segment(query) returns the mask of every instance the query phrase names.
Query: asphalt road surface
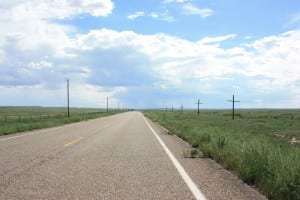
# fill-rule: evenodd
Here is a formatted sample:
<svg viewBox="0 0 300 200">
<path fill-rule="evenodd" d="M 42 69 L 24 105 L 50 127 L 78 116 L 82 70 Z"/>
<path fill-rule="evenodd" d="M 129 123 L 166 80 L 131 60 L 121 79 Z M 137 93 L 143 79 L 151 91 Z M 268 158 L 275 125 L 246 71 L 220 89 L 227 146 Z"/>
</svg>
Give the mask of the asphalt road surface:
<svg viewBox="0 0 300 200">
<path fill-rule="evenodd" d="M 193 159 L 183 158 L 182 153 L 185 148 L 190 148 L 187 144 L 176 137 L 165 134 L 163 128 L 145 119 L 140 112 L 129 112 L 108 117 L 52 128 L 0 137 L 0 199 L 94 199 L 212 199 L 266 199 L 264 197 L 210 159 Z"/>
</svg>

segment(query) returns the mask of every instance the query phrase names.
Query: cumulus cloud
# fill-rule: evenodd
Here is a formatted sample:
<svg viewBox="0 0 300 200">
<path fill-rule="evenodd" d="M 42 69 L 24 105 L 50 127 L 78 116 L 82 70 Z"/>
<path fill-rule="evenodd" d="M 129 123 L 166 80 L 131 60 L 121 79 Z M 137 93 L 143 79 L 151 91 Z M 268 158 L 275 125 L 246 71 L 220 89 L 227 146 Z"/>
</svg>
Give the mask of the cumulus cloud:
<svg viewBox="0 0 300 200">
<path fill-rule="evenodd" d="M 222 48 L 222 42 L 236 38 L 235 34 L 223 35 L 215 37 L 205 37 L 195 42 L 164 34 L 153 34 L 145 35 L 136 33 L 132 31 L 119 31 L 108 29 L 93 30 L 80 34 L 72 27 L 55 23 L 44 18 L 39 18 L 37 13 L 30 21 L 8 17 L 10 13 L 1 12 L 0 24 L 3 31 L 0 32 L 0 70 L 1 104 L 9 104 L 11 99 L 20 99 L 25 96 L 31 104 L 40 105 L 40 102 L 48 102 L 43 105 L 63 105 L 65 101 L 65 82 L 67 78 L 71 80 L 72 90 L 72 102 L 79 106 L 103 106 L 106 96 L 137 105 L 143 106 L 145 101 L 148 106 L 161 106 L 167 103 L 172 103 L 172 99 L 183 101 L 194 98 L 198 95 L 209 96 L 213 99 L 218 98 L 228 98 L 228 92 L 238 92 L 245 96 L 254 95 L 250 98 L 263 100 L 265 95 L 274 96 L 280 92 L 295 98 L 291 102 L 284 99 L 279 105 L 299 106 L 300 96 L 300 70 L 299 66 L 300 60 L 300 30 L 287 32 L 279 35 L 268 36 L 242 45 L 237 45 L 231 48 Z M 15 1 L 2 5 L 11 9 L 28 1 Z M 57 18 L 74 16 L 74 11 L 66 11 L 67 14 L 61 15 L 52 14 Z M 73 3 L 71 7 L 83 5 L 85 1 L 68 1 Z M 161 17 L 156 13 L 152 13 L 152 17 Z M 264 105 L 277 105 L 264 103 Z M 52 1 L 58 3 L 63 1 Z"/>
<path fill-rule="evenodd" d="M 190 79 L 200 79 L 214 77 L 232 77 L 235 75 L 240 75 L 254 79 L 259 76 L 265 79 L 274 79 L 279 87 L 285 87 L 291 83 L 298 80 L 300 72 L 297 66 L 299 49 L 297 45 L 299 38 L 299 31 L 295 31 L 282 34 L 278 36 L 270 36 L 256 41 L 248 45 L 247 48 L 240 47 L 236 47 L 229 49 L 224 49 L 213 44 L 235 37 L 235 34 L 211 38 L 204 38 L 200 40 L 202 42 L 192 42 L 167 35 L 162 34 L 148 35 L 142 35 L 129 31 L 118 32 L 106 29 L 96 31 L 92 31 L 88 34 L 84 35 L 77 39 L 80 41 L 80 49 L 102 49 L 111 53 L 117 49 L 119 53 L 118 56 L 122 61 L 122 63 L 130 63 L 127 69 L 131 66 L 138 65 L 140 70 L 139 74 L 144 73 L 143 77 L 146 76 L 145 70 L 150 70 L 150 74 L 154 73 L 156 76 L 150 78 L 148 83 L 155 81 L 157 85 L 164 87 L 181 87 L 182 84 Z M 273 88 L 274 82 L 270 82 L 264 81 L 265 87 Z M 126 49 L 126 53 L 120 49 Z M 87 41 L 98 41 L 93 43 Z M 258 85 L 261 82 L 257 80 Z M 132 63 L 133 60 L 138 62 Z M 147 66 L 142 70 L 143 66 Z M 135 69 L 132 71 L 139 71 Z"/>
</svg>

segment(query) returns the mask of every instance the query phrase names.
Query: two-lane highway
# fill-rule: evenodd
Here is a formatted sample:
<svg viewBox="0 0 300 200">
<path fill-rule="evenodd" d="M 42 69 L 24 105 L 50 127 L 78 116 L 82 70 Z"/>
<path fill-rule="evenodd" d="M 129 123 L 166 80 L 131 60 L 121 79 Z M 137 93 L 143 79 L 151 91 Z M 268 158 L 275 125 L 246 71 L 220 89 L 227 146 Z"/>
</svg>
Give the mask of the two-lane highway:
<svg viewBox="0 0 300 200">
<path fill-rule="evenodd" d="M 195 198 L 187 185 L 145 122 L 141 113 L 131 112 L 105 118 L 88 121 L 45 130 L 37 131 L 0 138 L 0 199 L 191 199 Z"/>
<path fill-rule="evenodd" d="M 191 159 L 183 158 L 182 151 L 190 146 L 176 137 L 169 135 L 159 126 L 144 118 L 140 112 L 128 112 L 112 116 L 53 128 L 52 128 L 0 137 L 0 200 L 20 199 L 24 200 L 47 199 L 158 199 L 173 199 L 185 200 L 189 199 L 230 200 L 234 199 L 243 200 L 263 200 L 267 199 L 245 184 L 232 174 L 210 159 Z"/>
</svg>

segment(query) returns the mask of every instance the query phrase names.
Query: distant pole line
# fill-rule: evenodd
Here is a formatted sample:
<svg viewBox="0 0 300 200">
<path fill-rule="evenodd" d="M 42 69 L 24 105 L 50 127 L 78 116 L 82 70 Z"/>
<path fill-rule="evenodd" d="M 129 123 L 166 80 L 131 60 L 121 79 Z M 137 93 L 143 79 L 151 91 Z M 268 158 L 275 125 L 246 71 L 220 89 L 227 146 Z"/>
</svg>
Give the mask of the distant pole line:
<svg viewBox="0 0 300 200">
<path fill-rule="evenodd" d="M 70 117 L 69 108 L 69 79 L 67 79 L 67 113 L 68 117 Z"/>
<path fill-rule="evenodd" d="M 232 102 L 232 120 L 234 120 L 235 112 L 235 104 L 236 102 L 240 102 L 241 101 L 236 101 L 235 98 L 234 94 L 232 97 L 232 100 L 227 100 L 230 102 Z"/>
<path fill-rule="evenodd" d="M 201 102 L 200 103 L 200 99 L 197 100 L 199 101 L 194 104 L 198 104 L 198 112 L 197 110 L 198 116 L 200 112 L 199 108 L 200 104 L 204 104 Z"/>
</svg>

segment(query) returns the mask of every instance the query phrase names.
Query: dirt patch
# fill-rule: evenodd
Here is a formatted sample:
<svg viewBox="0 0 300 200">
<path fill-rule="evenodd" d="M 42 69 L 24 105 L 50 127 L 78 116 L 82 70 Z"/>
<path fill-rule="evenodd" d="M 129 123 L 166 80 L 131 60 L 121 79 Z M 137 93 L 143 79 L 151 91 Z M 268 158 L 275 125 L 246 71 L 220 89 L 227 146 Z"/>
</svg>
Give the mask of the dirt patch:
<svg viewBox="0 0 300 200">
<path fill-rule="evenodd" d="M 281 138 L 284 138 L 285 136 L 286 135 L 275 134 L 273 135 Z"/>
<path fill-rule="evenodd" d="M 292 144 L 300 144 L 300 138 L 293 137 L 290 142 Z"/>
</svg>

